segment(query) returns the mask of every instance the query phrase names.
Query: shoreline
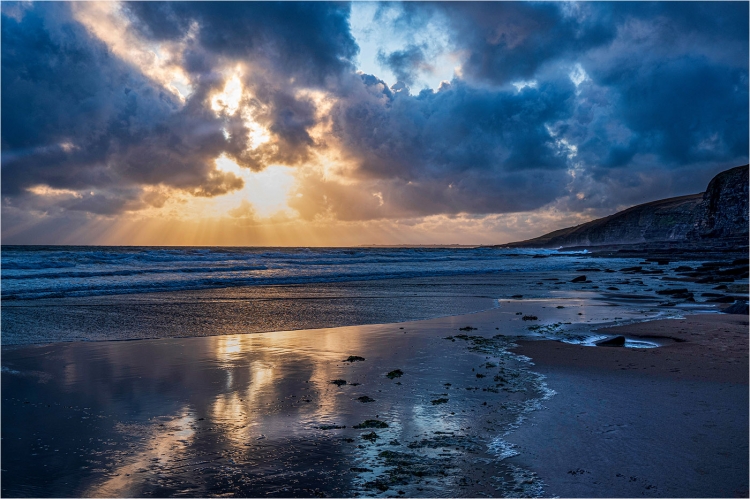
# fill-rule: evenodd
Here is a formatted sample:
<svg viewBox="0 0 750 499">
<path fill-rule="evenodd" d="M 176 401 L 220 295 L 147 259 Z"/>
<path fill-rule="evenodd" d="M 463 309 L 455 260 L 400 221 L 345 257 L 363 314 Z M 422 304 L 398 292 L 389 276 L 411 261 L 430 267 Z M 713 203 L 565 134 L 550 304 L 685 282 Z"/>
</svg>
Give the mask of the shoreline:
<svg viewBox="0 0 750 499">
<path fill-rule="evenodd" d="M 205 495 L 228 488 L 223 479 L 232 479 L 235 493 L 243 495 L 395 495 L 400 489 L 407 496 L 552 495 L 613 495 L 613 489 L 570 485 L 562 479 L 575 476 L 554 467 L 555 459 L 544 454 L 543 437 L 559 423 L 547 420 L 554 411 L 582 398 L 565 381 L 573 378 L 558 349 L 576 351 L 592 358 L 644 355 L 660 359 L 654 364 L 670 370 L 672 366 L 661 353 L 674 350 L 672 345 L 646 350 L 579 346 L 539 339 L 545 332 L 532 331 L 519 312 L 570 322 L 594 333 L 610 321 L 615 309 L 619 319 L 644 319 L 641 313 L 592 299 L 559 296 L 535 300 L 500 300 L 494 309 L 421 321 L 280 332 L 133 341 L 80 342 L 37 345 L 3 351 L 4 432 L 19 432 L 21 440 L 48 441 L 39 429 L 48 419 L 44 406 L 55 406 L 70 418 L 100 418 L 102 423 L 84 428 L 89 419 L 62 428 L 81 446 L 84 434 L 100 435 L 115 448 L 83 445 L 102 458 L 80 462 L 78 470 L 67 470 L 75 484 L 44 484 L 42 477 L 18 477 L 36 458 L 22 444 L 11 440 L 2 447 L 7 463 L 11 454 L 29 462 L 13 473 L 3 468 L 4 495 L 141 495 L 175 493 L 187 484 L 193 495 Z M 730 407 L 721 418 L 737 415 L 747 421 L 747 406 L 736 405 L 739 366 L 731 381 L 718 380 L 735 395 L 712 402 L 714 407 Z M 622 334 L 637 335 L 636 329 L 681 322 L 672 318 L 608 328 L 606 335 L 626 327 Z M 634 396 L 655 377 L 649 370 L 632 385 L 619 386 L 618 393 Z M 317 487 L 290 489 L 281 485 L 292 471 Z M 662 487 L 638 490 L 638 495 L 679 495 L 685 490 Z M 715 370 L 697 372 L 706 379 L 668 379 L 677 388 L 707 381 Z M 747 320 L 746 316 L 703 314 L 684 320 Z M 202 477 L 164 471 L 181 460 Z M 370 419 L 387 424 L 387 428 L 352 429 Z M 101 397 L 129 409 L 106 413 Z M 172 449 L 162 455 L 148 448 L 148 441 L 166 442 L 155 447 Z M 620 374 L 600 367 L 602 380 L 619 379 Z M 298 453 L 323 456 L 323 467 Z M 340 362 L 349 355 L 361 355 L 367 361 Z M 33 450 L 54 456 L 52 448 L 38 445 Z M 392 379 L 384 375 L 397 368 L 404 375 Z M 223 456 L 218 461 L 199 458 L 208 454 Z M 334 379 L 346 379 L 346 386 L 330 385 Z M 266 477 L 269 465 L 280 482 Z M 266 467 L 265 475 L 254 475 L 261 463 Z M 604 411 L 603 418 L 616 418 L 619 413 Z M 713 354 L 717 363 L 725 353 L 718 349 Z M 372 397 L 373 403 L 359 401 L 357 397 Z M 74 446 L 57 450 L 74 454 Z M 516 335 L 537 336 L 528 342 Z M 294 444 L 279 443 L 293 435 Z M 576 453 L 574 445 L 560 454 Z M 251 457 L 266 453 L 263 462 Z M 336 480 L 327 473 L 338 469 Z M 599 437 L 591 433 L 589 444 Z M 688 342 L 674 344 L 683 349 Z"/>
</svg>

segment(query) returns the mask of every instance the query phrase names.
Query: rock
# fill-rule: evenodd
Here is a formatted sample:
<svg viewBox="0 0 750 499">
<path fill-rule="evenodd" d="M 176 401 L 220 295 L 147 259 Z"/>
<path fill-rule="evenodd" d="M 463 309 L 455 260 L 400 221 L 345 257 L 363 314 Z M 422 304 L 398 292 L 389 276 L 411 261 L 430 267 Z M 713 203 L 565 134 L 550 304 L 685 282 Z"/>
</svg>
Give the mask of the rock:
<svg viewBox="0 0 750 499">
<path fill-rule="evenodd" d="M 381 438 L 374 432 L 372 431 L 369 433 L 361 435 L 361 438 L 367 440 L 373 443 L 376 439 Z"/>
<path fill-rule="evenodd" d="M 403 376 L 404 372 L 399 369 L 395 369 L 387 373 L 386 376 L 391 379 L 392 379 Z"/>
<path fill-rule="evenodd" d="M 571 280 L 572 283 L 586 282 L 586 277 L 585 275 L 581 275 Z"/>
<path fill-rule="evenodd" d="M 330 383 L 339 386 L 346 385 L 347 383 L 347 381 L 342 379 L 334 379 L 336 380 L 331 380 Z"/>
<path fill-rule="evenodd" d="M 749 315 L 749 307 L 747 302 L 741 301 L 736 301 L 734 304 L 720 311 L 729 314 L 734 314 Z"/>
<path fill-rule="evenodd" d="M 621 272 L 638 272 L 642 271 L 642 267 L 640 266 L 636 266 L 634 267 L 630 267 L 621 269 Z"/>
<path fill-rule="evenodd" d="M 388 424 L 382 421 L 378 420 L 374 420 L 370 419 L 365 421 L 362 423 L 354 426 L 353 428 L 358 429 L 381 428 L 388 428 Z"/>
<path fill-rule="evenodd" d="M 656 291 L 657 294 L 662 295 L 672 295 L 688 293 L 688 289 L 686 288 L 676 288 L 672 289 L 668 289 L 660 290 Z"/>
<path fill-rule="evenodd" d="M 710 181 L 705 192 L 655 201 L 635 206 L 606 217 L 576 226 L 558 230 L 533 239 L 506 244 L 501 247 L 557 248 L 586 247 L 620 244 L 629 244 L 650 242 L 701 241 L 732 238 L 747 243 L 749 229 L 748 204 L 748 164 L 721 172 Z"/>
<path fill-rule="evenodd" d="M 595 342 L 595 346 L 605 346 L 620 347 L 624 346 L 626 341 L 624 336 L 619 335 L 612 337 L 608 338 Z"/>
<path fill-rule="evenodd" d="M 358 361 L 365 361 L 365 358 L 364 358 L 360 356 L 350 356 L 346 359 L 342 361 L 344 362 L 348 362 L 352 363 Z"/>
</svg>

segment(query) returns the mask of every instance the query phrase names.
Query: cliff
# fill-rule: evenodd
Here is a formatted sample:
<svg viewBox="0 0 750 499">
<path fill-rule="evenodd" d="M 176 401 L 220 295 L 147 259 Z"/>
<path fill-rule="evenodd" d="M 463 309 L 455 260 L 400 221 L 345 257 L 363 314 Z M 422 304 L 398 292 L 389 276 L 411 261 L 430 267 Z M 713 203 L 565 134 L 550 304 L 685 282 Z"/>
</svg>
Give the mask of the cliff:
<svg viewBox="0 0 750 499">
<path fill-rule="evenodd" d="M 748 239 L 748 164 L 722 172 L 712 179 L 704 193 L 671 198 L 638 205 L 606 217 L 573 227 L 558 230 L 533 239 L 501 245 L 505 247 L 549 247 L 553 248 L 577 246 L 582 247 L 653 242 L 682 241 L 700 241 L 733 238 Z"/>
</svg>

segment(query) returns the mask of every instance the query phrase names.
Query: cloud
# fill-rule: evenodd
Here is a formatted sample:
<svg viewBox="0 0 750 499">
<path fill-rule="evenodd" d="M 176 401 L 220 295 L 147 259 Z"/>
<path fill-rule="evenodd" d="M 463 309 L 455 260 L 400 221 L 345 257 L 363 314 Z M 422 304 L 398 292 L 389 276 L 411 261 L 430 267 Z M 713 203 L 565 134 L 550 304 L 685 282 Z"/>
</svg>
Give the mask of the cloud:
<svg viewBox="0 0 750 499">
<path fill-rule="evenodd" d="M 399 80 L 389 88 L 382 75 L 358 72 L 356 65 L 359 48 L 350 28 L 350 4 L 319 2 L 139 2 L 119 4 L 2 3 L 2 171 L 3 223 L 29 224 L 21 209 L 47 217 L 111 217 L 169 206 L 170 198 L 190 199 L 244 192 L 247 177 L 217 168 L 215 159 L 224 156 L 255 173 L 276 165 L 294 167 L 295 184 L 287 203 L 305 220 L 374 221 L 540 212 L 556 209 L 571 216 L 605 214 L 634 202 L 700 191 L 713 173 L 748 161 L 748 7 L 746 3 L 578 3 L 452 2 L 380 4 L 373 18 L 379 23 L 377 41 L 393 35 L 375 54 L 381 67 Z M 443 74 L 448 67 L 453 77 L 435 89 L 416 90 L 428 75 Z M 234 220 L 258 215 L 249 201 L 226 215 Z"/>
<path fill-rule="evenodd" d="M 73 18 L 69 4 L 34 4 L 25 11 L 21 19 L 3 15 L 2 77 L 2 100 L 3 196 L 26 196 L 29 187 L 40 184 L 62 189 L 105 191 L 94 199 L 75 203 L 71 208 L 100 213 L 114 213 L 131 205 L 129 201 L 141 186 L 162 185 L 206 195 L 217 195 L 242 186 L 234 177 L 215 171 L 213 159 L 224 150 L 226 141 L 221 131 L 222 122 L 201 104 L 199 94 L 184 104 L 129 64 L 113 56 L 102 42 L 95 38 Z M 129 190 L 126 197 L 120 191 L 126 186 Z"/>
</svg>

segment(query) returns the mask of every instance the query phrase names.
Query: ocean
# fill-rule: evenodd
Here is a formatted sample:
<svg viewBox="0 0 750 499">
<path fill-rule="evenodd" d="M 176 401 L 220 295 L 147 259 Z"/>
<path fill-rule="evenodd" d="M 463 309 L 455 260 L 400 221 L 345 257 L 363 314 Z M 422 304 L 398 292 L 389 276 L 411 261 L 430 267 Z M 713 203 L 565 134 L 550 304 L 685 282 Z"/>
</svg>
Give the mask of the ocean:
<svg viewBox="0 0 750 499">
<path fill-rule="evenodd" d="M 526 298 L 544 298 L 567 291 L 562 282 L 571 279 L 578 268 L 605 264 L 604 260 L 590 258 L 586 253 L 494 248 L 277 248 L 42 246 L 2 246 L 2 342 L 3 346 L 74 341 L 90 341 L 203 336 L 399 322 L 463 314 L 494 308 L 498 299 L 522 295 Z M 638 263 L 633 259 L 606 259 L 606 264 L 618 269 Z M 618 279 L 615 274 L 605 274 L 613 283 Z M 586 289 L 585 285 L 576 287 L 577 294 Z"/>
<path fill-rule="evenodd" d="M 249 286 L 331 283 L 401 278 L 434 277 L 499 272 L 523 272 L 532 269 L 532 256 L 551 254 L 548 250 L 511 250 L 487 247 L 450 249 L 444 248 L 278 248 L 134 247 L 63 246 L 2 246 L 2 297 L 4 301 L 177 291 Z M 533 259 L 534 271 L 546 271 L 564 268 L 568 261 Z"/>
</svg>

